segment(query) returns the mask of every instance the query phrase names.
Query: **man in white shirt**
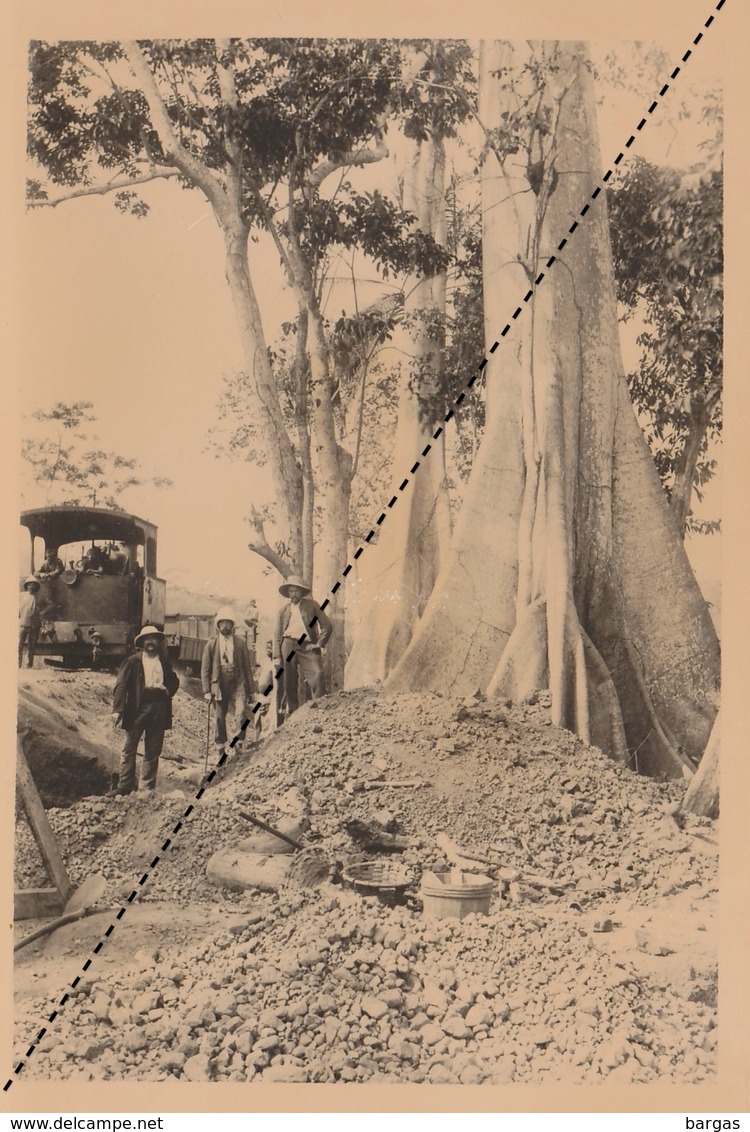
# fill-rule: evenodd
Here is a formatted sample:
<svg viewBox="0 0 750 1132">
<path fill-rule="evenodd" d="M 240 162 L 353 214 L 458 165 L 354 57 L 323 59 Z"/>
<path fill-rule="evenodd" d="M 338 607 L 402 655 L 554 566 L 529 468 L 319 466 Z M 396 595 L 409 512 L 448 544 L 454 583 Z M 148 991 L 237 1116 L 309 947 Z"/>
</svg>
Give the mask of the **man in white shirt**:
<svg viewBox="0 0 750 1132">
<path fill-rule="evenodd" d="M 214 741 L 219 755 L 225 750 L 228 741 L 227 726 L 227 716 L 230 712 L 234 718 L 234 732 L 238 732 L 245 716 L 247 706 L 255 691 L 253 672 L 246 643 L 242 638 L 235 635 L 235 615 L 229 607 L 225 607 L 216 612 L 216 636 L 205 645 L 201 665 L 201 679 L 206 703 L 215 705 L 215 728 Z"/>
<path fill-rule="evenodd" d="M 141 735 L 145 735 L 145 748 L 140 777 L 140 789 L 151 790 L 155 788 L 159 759 L 163 746 L 164 732 L 172 727 L 172 699 L 179 686 L 179 681 L 165 652 L 161 652 L 165 634 L 153 626 L 145 626 L 135 640 L 135 647 L 143 649 L 124 661 L 118 673 L 114 691 L 112 719 L 116 726 L 120 724 L 126 732 L 126 739 L 120 762 L 118 793 L 127 794 L 136 788 L 136 754 Z"/>
<path fill-rule="evenodd" d="M 324 678 L 322 660 L 322 650 L 330 638 L 333 628 L 332 624 L 320 605 L 310 597 L 310 587 L 298 576 L 291 574 L 279 588 L 279 592 L 289 600 L 278 612 L 274 637 L 274 665 L 283 667 L 281 682 L 282 697 L 280 707 L 288 718 L 299 706 L 300 682 L 306 683 L 314 700 L 324 694 Z"/>
</svg>

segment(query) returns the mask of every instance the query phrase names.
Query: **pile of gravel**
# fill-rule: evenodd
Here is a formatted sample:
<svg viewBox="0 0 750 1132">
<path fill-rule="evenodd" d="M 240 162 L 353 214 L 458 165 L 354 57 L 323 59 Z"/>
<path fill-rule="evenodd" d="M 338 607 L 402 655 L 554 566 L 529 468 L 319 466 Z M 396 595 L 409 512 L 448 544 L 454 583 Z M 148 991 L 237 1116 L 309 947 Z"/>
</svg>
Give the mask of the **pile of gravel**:
<svg viewBox="0 0 750 1132">
<path fill-rule="evenodd" d="M 713 1008 L 644 979 L 629 964 L 614 965 L 594 948 L 576 913 L 551 917 L 524 907 L 499 907 L 488 917 L 472 915 L 461 921 L 428 922 L 406 907 L 387 909 L 374 897 L 364 899 L 330 889 L 312 894 L 285 894 L 264 915 L 239 918 L 233 928 L 178 958 L 155 951 L 138 956 L 141 969 L 102 984 L 94 978 L 82 986 L 29 1065 L 30 1076 L 91 1079 L 134 1078 L 138 1080 L 344 1082 L 380 1080 L 463 1084 L 646 1082 L 657 1080 L 698 1083 L 714 1074 L 715 1021 Z"/>
<path fill-rule="evenodd" d="M 236 811 L 246 808 L 275 823 L 297 808 L 306 809 L 313 827 L 305 838 L 338 869 L 365 856 L 343 824 L 355 818 L 397 832 L 408 844 L 400 857 L 416 878 L 404 905 L 393 907 L 333 884 L 311 892 L 288 887 L 276 896 L 236 895 L 237 922 L 187 953 L 143 952 L 116 980 L 83 982 L 27 1067 L 29 1076 L 253 1081 L 400 1081 L 450 1083 L 704 1082 L 715 1072 L 715 965 L 672 985 L 668 974 L 669 948 L 642 932 L 639 945 L 650 961 L 646 966 L 599 945 L 623 908 L 654 910 L 669 900 L 707 912 L 716 891 L 716 856 L 699 848 L 712 823 L 676 812 L 683 786 L 640 778 L 550 723 L 546 700 L 513 706 L 366 691 L 343 693 L 302 709 L 272 739 L 233 758 L 165 853 L 144 898 L 192 902 L 217 899 L 203 872 L 214 850 L 233 846 L 250 832 Z M 114 898 L 131 890 L 141 867 L 181 815 L 192 793 L 91 799 L 49 815 L 75 879 L 103 870 Z M 498 859 L 520 879 L 496 894 L 489 915 L 435 923 L 424 918 L 416 895 L 420 872 L 446 863 L 434 840 L 439 832 Z M 19 1050 L 49 1005 L 29 1004 L 18 1019 Z M 547 886 L 528 882 L 529 874 L 544 874 Z"/>
</svg>

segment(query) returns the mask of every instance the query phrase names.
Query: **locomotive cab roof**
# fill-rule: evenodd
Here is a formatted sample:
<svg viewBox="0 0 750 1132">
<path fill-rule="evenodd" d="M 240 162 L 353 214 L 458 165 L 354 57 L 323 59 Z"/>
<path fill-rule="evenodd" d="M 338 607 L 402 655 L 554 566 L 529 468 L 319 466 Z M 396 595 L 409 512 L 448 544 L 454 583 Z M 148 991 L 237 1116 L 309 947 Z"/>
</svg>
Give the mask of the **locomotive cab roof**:
<svg viewBox="0 0 750 1132">
<path fill-rule="evenodd" d="M 101 508 L 62 505 L 26 510 L 21 513 L 20 523 L 29 529 L 32 538 L 42 537 L 46 547 L 58 547 L 82 539 L 117 540 L 127 546 L 144 545 L 147 538 L 155 538 L 157 527 L 153 524 L 127 512 Z"/>
</svg>

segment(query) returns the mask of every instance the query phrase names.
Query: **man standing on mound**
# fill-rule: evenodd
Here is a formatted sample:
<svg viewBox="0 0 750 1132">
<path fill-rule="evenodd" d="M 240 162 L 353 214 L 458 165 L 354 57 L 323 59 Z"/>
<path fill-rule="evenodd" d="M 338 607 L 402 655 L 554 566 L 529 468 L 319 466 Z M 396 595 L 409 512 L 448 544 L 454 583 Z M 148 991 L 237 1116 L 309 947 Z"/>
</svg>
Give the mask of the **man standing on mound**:
<svg viewBox="0 0 750 1132">
<path fill-rule="evenodd" d="M 135 647 L 142 650 L 124 660 L 117 676 L 114 692 L 112 718 L 115 725 L 121 724 L 127 735 L 120 762 L 118 794 L 128 794 L 136 789 L 136 752 L 141 735 L 145 734 L 145 747 L 140 776 L 140 789 L 154 790 L 165 731 L 172 728 L 172 701 L 180 682 L 161 646 L 166 636 L 155 627 L 149 625 L 144 627 L 135 639 Z"/>
<path fill-rule="evenodd" d="M 215 703 L 215 743 L 218 754 L 224 753 L 228 739 L 227 730 L 227 715 L 232 712 L 234 731 L 238 732 L 245 716 L 247 706 L 254 694 L 254 681 L 249 654 L 245 641 L 235 634 L 235 618 L 232 609 L 224 606 L 216 615 L 216 635 L 204 648 L 201 667 L 202 686 L 206 703 Z"/>
<path fill-rule="evenodd" d="M 324 692 L 322 650 L 329 641 L 333 628 L 332 624 L 320 605 L 310 597 L 310 587 L 298 576 L 291 574 L 279 588 L 279 593 L 289 600 L 279 611 L 276 622 L 273 653 L 275 666 L 283 666 L 283 673 L 280 679 L 286 716 L 291 715 L 299 705 L 299 681 L 304 681 L 308 686 L 313 699 L 319 698 Z"/>
</svg>

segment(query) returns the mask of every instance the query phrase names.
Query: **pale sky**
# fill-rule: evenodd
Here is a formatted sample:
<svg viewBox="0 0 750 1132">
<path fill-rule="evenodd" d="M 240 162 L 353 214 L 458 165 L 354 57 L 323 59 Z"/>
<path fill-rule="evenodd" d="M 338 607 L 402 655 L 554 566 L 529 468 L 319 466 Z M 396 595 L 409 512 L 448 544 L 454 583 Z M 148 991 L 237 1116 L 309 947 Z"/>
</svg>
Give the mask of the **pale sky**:
<svg viewBox="0 0 750 1132">
<path fill-rule="evenodd" d="M 223 373 L 243 367 L 228 289 L 224 279 L 221 240 L 207 204 L 199 193 L 182 191 L 170 183 L 158 182 L 142 190 L 153 209 L 145 221 L 120 215 L 109 199 L 95 197 L 30 212 L 25 219 L 23 273 L 17 281 L 22 318 L 19 384 L 21 409 L 27 412 L 55 401 L 91 400 L 98 418 L 97 432 L 103 446 L 138 458 L 146 469 L 171 477 L 175 487 L 159 492 L 134 489 L 123 497 L 123 506 L 159 525 L 160 574 L 192 589 L 229 593 L 241 601 L 253 594 L 261 607 L 277 604 L 276 578 L 264 578 L 261 561 L 247 551 L 248 529 L 243 520 L 250 500 L 262 503 L 267 497 L 260 472 L 249 465 L 214 458 L 206 449 Z M 643 94 L 619 90 L 600 110 L 600 137 L 605 167 L 623 145 L 650 99 Z M 294 303 L 281 286 L 277 254 L 264 244 L 252 246 L 254 275 L 268 283 L 258 291 L 272 340 L 280 320 L 294 316 Z M 637 152 L 651 160 L 685 165 L 699 159 L 690 134 L 651 123 L 640 138 Z M 719 576 L 720 538 L 693 540 L 690 551 L 697 572 Z M 719 514 L 718 484 L 710 489 L 706 514 Z"/>
</svg>

